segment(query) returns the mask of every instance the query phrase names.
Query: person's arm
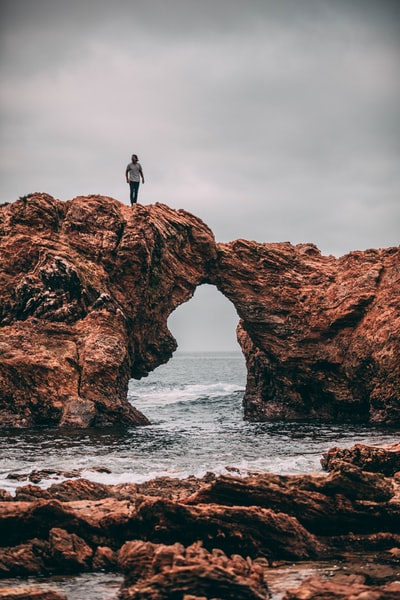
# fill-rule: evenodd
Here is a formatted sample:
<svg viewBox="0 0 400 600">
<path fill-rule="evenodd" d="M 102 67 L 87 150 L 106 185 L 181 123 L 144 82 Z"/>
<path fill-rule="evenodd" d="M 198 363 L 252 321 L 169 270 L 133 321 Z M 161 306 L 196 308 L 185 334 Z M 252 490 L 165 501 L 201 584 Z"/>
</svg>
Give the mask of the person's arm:
<svg viewBox="0 0 400 600">
<path fill-rule="evenodd" d="M 142 183 L 143 183 L 145 182 L 144 177 L 143 171 L 141 165 L 140 168 L 140 174 L 142 179 Z"/>
<path fill-rule="evenodd" d="M 129 170 L 129 165 L 128 165 L 125 172 L 126 182 L 129 183 L 129 178 L 128 176 L 129 172 L 130 168 Z"/>
</svg>

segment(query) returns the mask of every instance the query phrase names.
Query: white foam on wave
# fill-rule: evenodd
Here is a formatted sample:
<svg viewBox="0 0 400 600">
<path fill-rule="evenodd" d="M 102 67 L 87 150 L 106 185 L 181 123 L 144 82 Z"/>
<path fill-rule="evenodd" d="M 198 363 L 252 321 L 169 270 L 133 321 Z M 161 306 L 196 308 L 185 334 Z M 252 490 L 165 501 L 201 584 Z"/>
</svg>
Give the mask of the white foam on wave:
<svg viewBox="0 0 400 600">
<path fill-rule="evenodd" d="M 161 405 L 195 401 L 202 398 L 207 398 L 211 399 L 215 398 L 228 396 L 236 392 L 242 392 L 242 389 L 238 389 L 237 385 L 226 383 L 215 383 L 211 384 L 190 384 L 182 386 L 169 388 L 165 386 L 161 388 L 159 386 L 138 388 L 138 387 L 131 386 L 129 394 L 129 399 L 137 404 L 139 402 L 144 405 Z"/>
<path fill-rule="evenodd" d="M 145 463 L 141 464 L 138 469 L 134 468 L 127 470 L 123 464 L 121 472 L 103 472 L 95 470 L 91 467 L 81 469 L 80 477 L 92 481 L 108 485 L 115 485 L 125 483 L 143 483 L 156 478 L 167 477 L 181 479 L 191 476 L 200 478 L 210 472 L 216 475 L 232 475 L 240 477 L 245 477 L 253 473 L 264 473 L 269 472 L 282 475 L 318 472 L 322 472 L 319 460 L 321 456 L 317 455 L 302 455 L 287 457 L 261 457 L 250 460 L 242 459 L 222 462 L 217 457 L 212 461 L 189 465 L 185 464 L 181 467 L 169 464 L 167 460 L 164 464 L 159 464 L 158 468 L 147 468 Z M 27 480 L 22 481 L 8 480 L 0 477 L 0 487 L 14 495 L 16 488 L 29 484 Z M 62 482 L 69 478 L 60 474 L 59 476 L 45 478 L 36 485 L 42 488 L 47 488 L 54 484 Z"/>
<path fill-rule="evenodd" d="M 281 475 L 286 475 L 310 473 L 315 473 L 324 474 L 317 456 L 313 457 L 293 457 L 277 461 L 276 459 L 266 460 L 259 459 L 254 461 L 249 461 L 243 460 L 229 464 L 199 464 L 190 468 L 162 467 L 142 472 L 126 471 L 122 473 L 99 473 L 91 471 L 83 472 L 82 477 L 101 483 L 109 485 L 116 485 L 122 483 L 135 483 L 140 484 L 161 477 L 167 477 L 177 479 L 183 479 L 192 476 L 201 478 L 210 472 L 217 476 L 224 475 L 232 475 L 238 477 L 246 477 L 252 474 L 259 473 L 273 473 Z"/>
</svg>

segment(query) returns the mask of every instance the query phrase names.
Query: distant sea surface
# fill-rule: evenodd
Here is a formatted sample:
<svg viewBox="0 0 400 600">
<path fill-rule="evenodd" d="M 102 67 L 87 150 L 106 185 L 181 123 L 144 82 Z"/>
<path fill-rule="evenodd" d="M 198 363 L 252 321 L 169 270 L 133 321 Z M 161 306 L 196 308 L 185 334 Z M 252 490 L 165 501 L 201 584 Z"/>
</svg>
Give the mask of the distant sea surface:
<svg viewBox="0 0 400 600">
<path fill-rule="evenodd" d="M 321 472 L 320 460 L 322 453 L 334 446 L 349 447 L 356 443 L 377 444 L 398 441 L 397 432 L 389 429 L 349 424 L 309 423 L 250 423 L 243 420 L 242 403 L 246 379 L 246 370 L 243 357 L 239 352 L 223 353 L 177 353 L 170 361 L 140 381 L 132 380 L 129 389 L 129 401 L 150 419 L 151 426 L 116 430 L 78 430 L 74 431 L 42 428 L 0 430 L 0 486 L 13 493 L 16 487 L 29 482 L 6 478 L 10 473 L 23 475 L 34 470 L 53 469 L 65 471 L 82 469 L 81 476 L 102 483 L 141 482 L 163 475 L 180 478 L 191 475 L 202 476 L 207 472 L 245 474 L 249 471 L 267 471 L 282 474 Z M 82 580 L 82 596 L 75 587 L 71 600 L 110 598 L 110 588 L 101 588 L 101 577 L 94 576 L 93 581 L 87 583 L 89 589 L 95 580 L 100 583 L 91 596 Z M 39 485 L 48 486 L 62 479 L 56 477 L 43 480 Z M 68 596 L 68 585 L 78 586 L 79 578 L 61 586 Z M 110 472 L 95 471 L 100 467 L 106 467 Z"/>
</svg>

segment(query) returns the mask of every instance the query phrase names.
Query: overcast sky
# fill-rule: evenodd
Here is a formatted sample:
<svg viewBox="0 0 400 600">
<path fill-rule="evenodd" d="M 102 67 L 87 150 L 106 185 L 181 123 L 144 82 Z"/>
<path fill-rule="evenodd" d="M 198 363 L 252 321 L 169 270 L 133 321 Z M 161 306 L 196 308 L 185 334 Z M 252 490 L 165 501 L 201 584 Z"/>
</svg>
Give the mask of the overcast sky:
<svg viewBox="0 0 400 600">
<path fill-rule="evenodd" d="M 0 204 L 38 190 L 63 200 L 96 192 L 129 203 L 124 171 L 132 153 L 138 154 L 147 180 L 139 191 L 139 202 L 150 204 L 158 201 L 195 213 L 211 227 L 218 242 L 241 238 L 265 241 L 315 242 L 323 253 L 339 255 L 355 249 L 399 245 L 400 222 L 400 2 L 396 0 L 200 0 L 0 0 Z M 200 288 L 192 301 L 174 313 L 171 323 L 181 349 L 234 348 L 235 311 L 213 288 Z"/>
</svg>

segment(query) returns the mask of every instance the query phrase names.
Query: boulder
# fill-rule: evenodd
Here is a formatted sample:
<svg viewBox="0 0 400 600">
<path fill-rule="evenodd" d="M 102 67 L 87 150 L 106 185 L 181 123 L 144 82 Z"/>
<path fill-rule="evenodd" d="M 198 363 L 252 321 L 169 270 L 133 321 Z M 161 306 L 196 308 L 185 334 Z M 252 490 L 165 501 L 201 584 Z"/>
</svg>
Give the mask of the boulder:
<svg viewBox="0 0 400 600">
<path fill-rule="evenodd" d="M 0 577 L 58 574 L 100 569 L 113 570 L 123 568 L 130 594 L 151 590 L 151 599 L 162 586 L 205 598 L 214 583 L 220 589 L 235 589 L 239 595 L 248 586 L 255 598 L 260 591 L 250 575 L 262 570 L 268 582 L 269 566 L 282 561 L 339 561 L 343 564 L 352 563 L 354 555 L 373 556 L 374 581 L 365 581 L 369 585 L 388 584 L 397 579 L 400 553 L 400 490 L 396 478 L 362 470 L 351 463 L 341 462 L 327 475 L 279 475 L 268 473 L 244 477 L 226 476 L 181 480 L 163 478 L 142 484 L 125 484 L 107 486 L 76 479 L 52 486 L 35 494 L 32 485 L 22 487 L 20 497 L 7 498 L 0 502 Z M 238 581 L 239 571 L 245 567 L 254 569 L 246 572 L 246 581 Z M 378 570 L 377 564 L 386 564 L 386 571 Z M 199 588 L 192 588 L 199 579 Z M 144 565 L 148 560 L 148 574 Z"/>
<path fill-rule="evenodd" d="M 149 542 L 134 541 L 125 543 L 119 553 L 119 563 L 125 578 L 120 595 L 121 599 L 138 600 L 160 600 L 178 597 L 206 598 L 235 598 L 235 600 L 266 600 L 270 597 L 264 577 L 264 566 L 262 561 L 252 561 L 237 555 L 229 557 L 222 551 L 215 548 L 210 553 L 198 543 L 185 547 L 178 543 L 171 545 L 153 544 Z M 197 596 L 187 596 L 195 592 Z"/>
<path fill-rule="evenodd" d="M 341 448 L 335 447 L 324 453 L 320 463 L 325 471 L 331 471 L 336 469 L 343 463 L 354 465 L 365 471 L 376 473 L 382 473 L 387 476 L 393 476 L 396 472 L 400 472 L 400 442 L 379 446 L 370 446 L 363 444 L 356 444 L 350 448 Z"/>
</svg>

